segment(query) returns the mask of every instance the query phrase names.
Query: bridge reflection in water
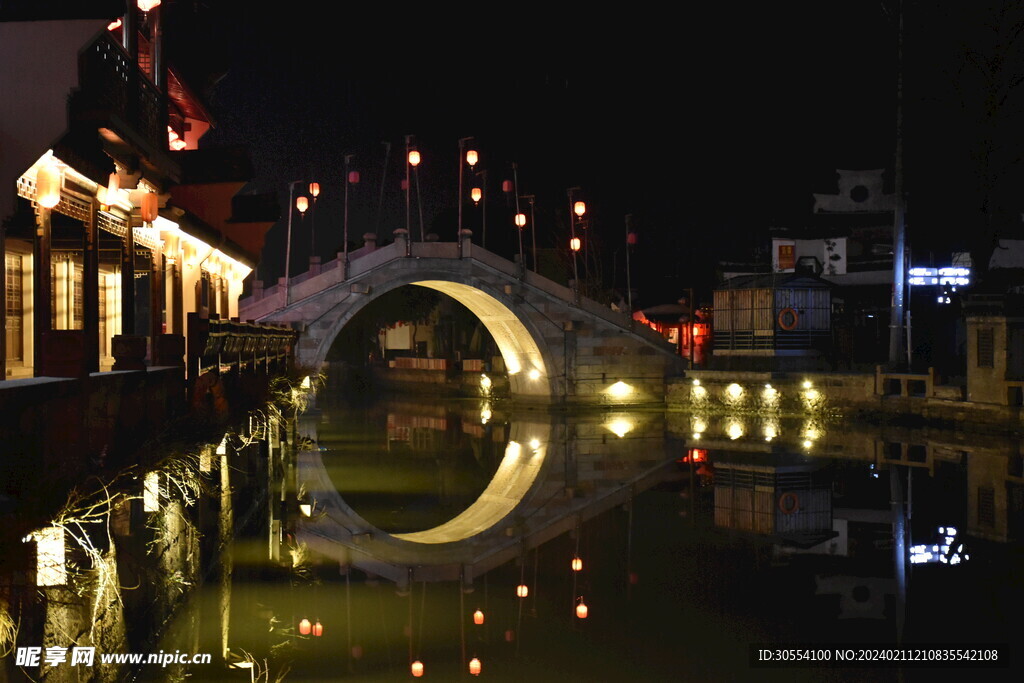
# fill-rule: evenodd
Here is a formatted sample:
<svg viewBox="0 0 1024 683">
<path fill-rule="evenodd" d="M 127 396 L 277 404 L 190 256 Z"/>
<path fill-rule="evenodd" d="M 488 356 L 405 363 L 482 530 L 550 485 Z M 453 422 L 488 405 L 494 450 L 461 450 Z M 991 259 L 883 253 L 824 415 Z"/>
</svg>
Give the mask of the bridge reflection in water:
<svg viewBox="0 0 1024 683">
<path fill-rule="evenodd" d="M 267 553 L 267 529 L 238 533 L 231 553 L 235 569 L 218 585 L 206 585 L 208 605 L 187 614 L 228 613 L 222 641 L 234 657 L 244 650 L 276 672 L 291 667 L 286 680 L 405 680 L 416 660 L 435 681 L 466 678 L 470 659 L 482 661 L 483 674 L 503 680 L 762 680 L 761 672 L 748 667 L 749 644 L 897 642 L 1005 642 L 1024 601 L 1020 539 L 1024 536 L 1024 488 L 1018 444 L 1012 436 L 867 425 L 803 416 L 606 411 L 503 414 L 498 406 L 466 401 L 333 405 L 322 397 L 320 411 L 301 415 L 298 433 L 312 438 L 299 454 L 285 494 L 291 504 L 271 508 L 271 551 Z M 892 472 L 900 473 L 908 567 L 896 572 Z M 897 669 L 843 669 L 841 680 L 901 680 Z M 822 670 L 784 670 L 778 680 L 822 680 Z M 224 673 L 194 669 L 196 679 L 225 680 Z M 578 605 L 587 604 L 587 619 L 577 617 Z"/>
</svg>

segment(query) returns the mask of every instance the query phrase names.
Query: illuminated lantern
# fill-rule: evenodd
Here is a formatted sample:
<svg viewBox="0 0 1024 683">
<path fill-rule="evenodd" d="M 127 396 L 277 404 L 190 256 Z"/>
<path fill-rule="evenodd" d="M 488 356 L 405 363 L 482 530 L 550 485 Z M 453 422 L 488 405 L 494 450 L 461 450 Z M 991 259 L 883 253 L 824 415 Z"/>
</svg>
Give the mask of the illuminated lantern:
<svg viewBox="0 0 1024 683">
<path fill-rule="evenodd" d="M 302 215 L 307 210 L 309 206 L 309 202 L 307 197 L 303 196 L 299 196 L 296 200 L 296 207 Z"/>
<path fill-rule="evenodd" d="M 476 676 L 480 675 L 482 668 L 481 661 L 475 657 L 469 661 L 469 674 Z"/>
<path fill-rule="evenodd" d="M 628 245 L 635 245 L 637 242 L 637 234 L 634 232 L 628 232 L 627 235 L 627 241 L 626 239 Z"/>
<path fill-rule="evenodd" d="M 507 193 L 511 193 L 513 190 L 513 184 L 511 180 L 504 180 L 502 184 L 502 190 Z"/>
<path fill-rule="evenodd" d="M 172 150 L 179 151 L 183 149 L 187 146 L 187 142 L 181 138 L 177 138 L 171 141 L 170 141 L 169 145 Z"/>
<path fill-rule="evenodd" d="M 314 198 L 318 197 L 320 192 L 320 188 L 319 183 L 315 182 L 311 182 L 309 186 L 309 192 Z"/>
<path fill-rule="evenodd" d="M 477 150 L 470 150 L 466 151 L 466 161 L 472 168 L 478 162 L 479 158 Z"/>
<path fill-rule="evenodd" d="M 152 192 L 147 192 L 143 194 L 140 209 L 141 217 L 144 222 L 151 223 L 156 220 L 158 213 L 158 198 L 156 194 Z"/>
<path fill-rule="evenodd" d="M 323 632 L 323 627 L 320 621 L 318 619 L 312 627 L 312 635 L 316 637 L 322 636 Z"/>
<path fill-rule="evenodd" d="M 478 203 L 482 197 L 482 189 L 477 187 L 471 188 L 471 198 L 474 203 Z"/>
<path fill-rule="evenodd" d="M 582 559 L 577 556 L 572 559 L 571 563 L 571 567 L 573 571 L 578 572 L 582 570 L 583 566 Z"/>
<path fill-rule="evenodd" d="M 524 584 L 521 584 L 517 586 L 516 592 L 517 596 L 521 598 L 525 598 L 528 596 L 529 592 L 528 586 Z"/>
<path fill-rule="evenodd" d="M 570 240 L 570 249 L 575 252 L 580 251 L 581 247 L 581 242 L 580 238 L 576 237 L 572 237 Z"/>
<path fill-rule="evenodd" d="M 109 202 L 108 199 L 108 191 L 106 187 L 102 186 L 98 186 L 97 189 L 96 197 L 101 206 L 101 210 L 107 210 Z"/>
<path fill-rule="evenodd" d="M 348 173 L 347 179 L 350 184 L 358 184 L 360 181 L 360 175 L 358 171 L 353 170 Z"/>
<path fill-rule="evenodd" d="M 579 217 L 581 217 L 585 214 L 586 210 L 586 204 L 582 201 L 575 201 L 573 209 L 574 213 Z"/>
<path fill-rule="evenodd" d="M 421 157 L 419 151 L 414 149 L 409 151 L 408 156 L 408 163 L 414 167 L 418 166 L 421 161 Z"/>
<path fill-rule="evenodd" d="M 521 213 L 517 213 L 514 220 L 517 227 L 521 228 L 526 225 L 526 218 L 525 214 Z"/>
<path fill-rule="evenodd" d="M 58 205 L 60 201 L 61 179 L 61 170 L 54 164 L 48 163 L 38 168 L 36 179 L 36 200 L 39 205 L 45 208 L 52 208 Z"/>
<path fill-rule="evenodd" d="M 422 677 L 424 673 L 424 666 L 422 662 L 417 660 L 412 663 L 410 667 L 413 677 Z"/>
<path fill-rule="evenodd" d="M 121 18 L 117 18 L 108 25 L 107 30 L 114 31 L 121 27 L 122 23 Z"/>
<path fill-rule="evenodd" d="M 147 12 L 155 8 L 161 4 L 161 0 L 137 0 L 137 5 L 140 10 L 144 12 Z"/>
<path fill-rule="evenodd" d="M 312 628 L 311 623 L 308 619 L 304 618 L 299 622 L 299 631 L 301 635 L 310 635 Z"/>
<path fill-rule="evenodd" d="M 515 632 L 512 629 L 506 630 L 504 635 L 506 642 L 513 642 L 515 639 Z"/>
<path fill-rule="evenodd" d="M 577 605 L 576 610 L 576 616 L 581 619 L 586 619 L 588 616 L 588 608 L 586 604 L 582 601 Z"/>
<path fill-rule="evenodd" d="M 484 613 L 479 609 L 474 612 L 473 617 L 474 624 L 479 625 L 483 625 L 485 618 Z"/>
<path fill-rule="evenodd" d="M 107 187 L 108 199 L 112 198 L 119 189 L 119 177 L 116 172 L 109 174 Z"/>
</svg>

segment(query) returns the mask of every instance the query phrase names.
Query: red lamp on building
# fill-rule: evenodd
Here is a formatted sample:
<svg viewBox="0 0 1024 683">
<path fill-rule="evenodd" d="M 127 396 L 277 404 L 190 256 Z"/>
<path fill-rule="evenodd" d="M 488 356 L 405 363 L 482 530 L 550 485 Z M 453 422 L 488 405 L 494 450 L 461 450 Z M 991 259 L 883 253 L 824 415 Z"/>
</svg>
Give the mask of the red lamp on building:
<svg viewBox="0 0 1024 683">
<path fill-rule="evenodd" d="M 582 560 L 579 556 L 575 556 L 571 561 L 571 565 L 572 571 L 577 572 L 581 571 L 583 567 L 583 563 Z"/>
<path fill-rule="evenodd" d="M 482 668 L 481 662 L 478 658 L 474 657 L 470 661 L 468 666 L 470 674 L 476 676 L 480 675 Z"/>
<path fill-rule="evenodd" d="M 478 204 L 482 197 L 482 189 L 478 187 L 471 188 L 471 198 L 474 204 Z"/>
<path fill-rule="evenodd" d="M 466 151 L 466 162 L 470 167 L 474 167 L 479 160 L 479 156 L 476 150 L 471 149 Z"/>
<path fill-rule="evenodd" d="M 303 196 L 299 196 L 296 200 L 296 207 L 303 216 L 305 212 L 309 207 L 309 201 L 307 197 Z"/>
<path fill-rule="evenodd" d="M 312 626 L 312 635 L 316 637 L 321 637 L 323 634 L 323 626 L 318 619 Z"/>
<path fill-rule="evenodd" d="M 307 618 L 303 618 L 299 623 L 299 633 L 302 635 L 310 635 L 312 628 L 311 622 Z"/>
<path fill-rule="evenodd" d="M 588 606 L 584 603 L 581 596 L 579 604 L 576 607 L 576 616 L 580 619 L 587 619 L 589 611 Z"/>
<path fill-rule="evenodd" d="M 424 667 L 423 663 L 419 660 L 415 660 L 410 666 L 411 673 L 413 677 L 422 677 L 424 674 Z"/>
<path fill-rule="evenodd" d="M 484 623 L 485 619 L 484 613 L 479 609 L 474 612 L 473 616 L 473 620 L 475 625 L 481 625 Z"/>
<path fill-rule="evenodd" d="M 516 591 L 517 596 L 521 598 L 526 598 L 529 593 L 529 587 L 525 584 L 518 584 Z"/>
</svg>

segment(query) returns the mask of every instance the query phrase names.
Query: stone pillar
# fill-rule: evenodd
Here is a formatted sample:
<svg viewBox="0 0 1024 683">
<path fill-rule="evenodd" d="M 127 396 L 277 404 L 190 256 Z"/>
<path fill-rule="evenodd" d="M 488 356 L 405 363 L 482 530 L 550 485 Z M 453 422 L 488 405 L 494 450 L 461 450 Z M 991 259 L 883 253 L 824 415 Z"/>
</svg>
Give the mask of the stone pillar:
<svg viewBox="0 0 1024 683">
<path fill-rule="evenodd" d="M 411 256 L 411 244 L 409 237 L 408 230 L 400 227 L 393 232 L 395 243 L 399 245 L 400 250 L 405 252 L 405 256 Z"/>
<path fill-rule="evenodd" d="M 467 258 L 471 256 L 471 246 L 472 230 L 466 229 L 462 229 L 459 233 L 459 258 Z"/>
<path fill-rule="evenodd" d="M 98 246 L 98 200 L 93 199 L 90 204 L 89 216 L 84 226 L 83 245 L 83 318 L 85 365 L 85 373 L 99 372 L 99 285 Z"/>
<path fill-rule="evenodd" d="M 34 319 L 33 324 L 34 376 L 42 376 L 44 351 L 43 334 L 51 329 L 51 292 L 53 284 L 51 280 L 51 219 L 50 210 L 38 207 L 36 217 L 36 233 L 34 243 L 33 274 L 33 295 Z"/>
<path fill-rule="evenodd" d="M 309 272 L 310 270 L 311 275 L 320 275 L 322 267 L 321 262 L 321 257 L 317 256 L 311 256 L 310 259 Z"/>
<path fill-rule="evenodd" d="M 377 246 L 377 234 L 368 232 L 363 235 L 364 244 L 364 248 L 368 251 L 372 251 L 376 250 Z"/>
</svg>

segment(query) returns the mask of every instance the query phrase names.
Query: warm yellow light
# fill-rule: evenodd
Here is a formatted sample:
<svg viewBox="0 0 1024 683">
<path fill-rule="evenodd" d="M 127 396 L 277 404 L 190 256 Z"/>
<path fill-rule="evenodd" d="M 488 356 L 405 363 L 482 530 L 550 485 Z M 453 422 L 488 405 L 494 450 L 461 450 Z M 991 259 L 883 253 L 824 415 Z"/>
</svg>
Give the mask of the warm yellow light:
<svg viewBox="0 0 1024 683">
<path fill-rule="evenodd" d="M 481 408 L 481 424 L 484 425 L 491 419 L 492 415 L 492 411 L 487 407 Z"/>
<path fill-rule="evenodd" d="M 466 152 L 466 161 L 471 167 L 475 165 L 479 160 L 479 156 L 476 150 L 471 149 Z"/>
<path fill-rule="evenodd" d="M 516 226 L 521 228 L 526 225 L 526 217 L 524 213 L 517 213 L 514 220 Z"/>
<path fill-rule="evenodd" d="M 413 677 L 422 677 L 424 673 L 424 666 L 422 662 L 418 660 L 412 662 L 410 666 L 411 673 Z"/>
<path fill-rule="evenodd" d="M 490 389 L 492 385 L 492 380 L 486 375 L 482 373 L 480 380 L 480 384 L 483 389 L 486 390 Z"/>
<path fill-rule="evenodd" d="M 588 607 L 582 600 L 576 608 L 576 616 L 581 619 L 587 619 L 589 611 Z"/>
<path fill-rule="evenodd" d="M 320 193 L 320 187 L 319 183 L 315 182 L 311 182 L 309 185 L 309 192 L 315 199 Z"/>
<path fill-rule="evenodd" d="M 614 398 L 623 398 L 629 395 L 633 392 L 633 387 L 621 381 L 617 381 L 607 389 L 607 393 Z"/>
<path fill-rule="evenodd" d="M 38 168 L 36 176 L 36 200 L 39 205 L 45 208 L 54 208 L 59 204 L 62 181 L 62 173 L 59 167 L 53 163 L 45 163 Z"/>
<path fill-rule="evenodd" d="M 805 440 L 803 443 L 803 447 L 806 448 L 810 448 L 813 444 L 813 442 L 809 440 Z"/>
<path fill-rule="evenodd" d="M 535 380 L 539 379 L 541 372 L 535 368 L 528 371 L 528 378 L 531 380 Z"/>
<path fill-rule="evenodd" d="M 813 385 L 811 381 L 810 380 L 806 380 L 802 383 L 802 387 L 805 389 L 810 389 Z"/>
<path fill-rule="evenodd" d="M 807 389 L 804 393 L 805 397 L 808 401 L 813 402 L 817 400 L 820 396 L 819 392 L 814 389 Z"/>
<path fill-rule="evenodd" d="M 743 387 L 736 383 L 732 383 L 726 387 L 726 391 L 729 397 L 733 399 L 737 399 L 741 396 L 743 392 Z"/>
<path fill-rule="evenodd" d="M 311 389 L 311 378 L 307 374 L 303 379 L 300 385 L 303 389 Z"/>
<path fill-rule="evenodd" d="M 691 392 L 693 397 L 700 399 L 705 398 L 707 394 L 707 390 L 702 386 L 694 386 Z"/>
<path fill-rule="evenodd" d="M 480 675 L 482 668 L 481 661 L 475 657 L 471 659 L 468 666 L 470 674 L 476 676 Z"/>
<path fill-rule="evenodd" d="M 299 631 L 301 635 L 309 635 L 311 631 L 312 625 L 309 619 L 303 618 L 299 623 Z"/>
<path fill-rule="evenodd" d="M 529 587 L 525 584 L 518 584 L 516 591 L 517 597 L 524 598 L 528 597 L 529 591 Z"/>
<path fill-rule="evenodd" d="M 298 211 L 302 214 L 308 209 L 309 205 L 309 201 L 307 197 L 303 196 L 296 197 L 296 207 Z"/>
<path fill-rule="evenodd" d="M 621 438 L 631 431 L 634 427 L 633 423 L 627 419 L 620 417 L 621 418 L 616 418 L 604 425 L 607 429 Z"/>
<path fill-rule="evenodd" d="M 482 197 L 482 189 L 478 187 L 473 187 L 470 192 L 472 201 L 477 204 L 481 199 Z"/>
<path fill-rule="evenodd" d="M 175 151 L 179 151 L 185 148 L 188 144 L 185 140 L 180 138 L 176 138 L 176 139 L 169 141 L 169 147 Z"/>
<path fill-rule="evenodd" d="M 308 503 L 299 503 L 299 509 L 301 513 L 304 517 L 311 517 L 312 509 L 312 505 Z"/>
<path fill-rule="evenodd" d="M 421 157 L 419 151 L 414 149 L 409 151 L 408 156 L 408 163 L 414 167 L 418 166 L 421 161 Z"/>
<path fill-rule="evenodd" d="M 159 510 L 159 473 L 154 471 L 146 474 L 144 480 L 143 502 L 145 512 L 155 512 Z"/>
<path fill-rule="evenodd" d="M 580 238 L 576 237 L 572 237 L 570 240 L 570 249 L 574 252 L 580 251 L 581 247 L 581 242 Z"/>
<path fill-rule="evenodd" d="M 702 432 L 707 430 L 707 424 L 705 420 L 701 418 L 694 418 L 693 423 L 692 422 L 694 431 L 698 432 Z"/>
<path fill-rule="evenodd" d="M 701 433 L 699 432 L 694 432 L 692 436 L 693 439 L 695 440 L 699 440 L 701 437 Z"/>
<path fill-rule="evenodd" d="M 701 384 L 700 380 L 698 379 L 694 379 L 692 383 L 695 386 L 700 386 Z"/>
<path fill-rule="evenodd" d="M 571 562 L 571 567 L 572 571 L 577 572 L 581 571 L 583 567 L 583 563 L 581 557 L 575 556 Z"/>
<path fill-rule="evenodd" d="M 763 431 L 765 438 L 765 440 L 770 442 L 773 439 L 778 436 L 778 428 L 776 424 L 771 422 L 766 422 L 763 427 Z"/>
<path fill-rule="evenodd" d="M 65 541 L 63 529 L 58 527 L 47 527 L 34 532 L 24 539 L 26 543 L 32 540 L 36 541 L 36 586 L 52 586 L 63 585 L 67 583 L 67 571 L 65 561 Z"/>
<path fill-rule="evenodd" d="M 137 5 L 140 10 L 144 12 L 147 12 L 155 8 L 161 4 L 161 0 L 137 0 Z"/>
<path fill-rule="evenodd" d="M 581 201 L 576 201 L 573 208 L 574 212 L 578 217 L 582 217 L 586 211 L 586 207 L 585 202 Z"/>
<path fill-rule="evenodd" d="M 731 440 L 735 440 L 743 436 L 744 432 L 743 426 L 738 422 L 734 422 L 729 423 L 727 430 L 728 435 Z"/>
<path fill-rule="evenodd" d="M 108 24 L 107 28 L 109 31 L 113 31 L 121 27 L 122 23 L 122 18 L 118 18 Z"/>
<path fill-rule="evenodd" d="M 535 438 L 530 440 L 529 444 L 531 448 L 531 449 L 536 450 L 541 446 L 540 441 Z"/>
<path fill-rule="evenodd" d="M 477 609 L 473 615 L 473 620 L 475 625 L 480 625 L 484 624 L 485 616 L 482 610 Z"/>
</svg>

